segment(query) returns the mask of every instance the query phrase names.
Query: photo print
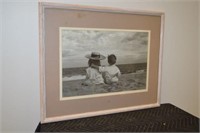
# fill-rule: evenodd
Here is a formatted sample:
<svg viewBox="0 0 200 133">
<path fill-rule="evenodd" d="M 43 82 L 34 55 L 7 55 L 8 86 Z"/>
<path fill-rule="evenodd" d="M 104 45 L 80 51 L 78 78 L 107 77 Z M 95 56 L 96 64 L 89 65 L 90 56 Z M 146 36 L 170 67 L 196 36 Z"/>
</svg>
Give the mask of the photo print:
<svg viewBox="0 0 200 133">
<path fill-rule="evenodd" d="M 150 31 L 146 30 L 136 30 L 114 29 L 105 29 L 83 28 L 78 28 L 60 27 L 60 94 L 61 100 L 80 97 L 84 97 L 104 95 L 110 95 L 118 93 L 131 93 L 139 91 L 145 91 L 148 87 L 148 64 L 150 41 Z"/>
</svg>

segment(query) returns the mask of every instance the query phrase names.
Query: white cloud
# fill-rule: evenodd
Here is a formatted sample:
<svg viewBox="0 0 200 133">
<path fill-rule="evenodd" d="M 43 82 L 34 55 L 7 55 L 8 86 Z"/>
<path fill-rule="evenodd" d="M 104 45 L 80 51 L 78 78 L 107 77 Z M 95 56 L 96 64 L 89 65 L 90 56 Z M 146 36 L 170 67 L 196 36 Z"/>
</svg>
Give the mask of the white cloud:
<svg viewBox="0 0 200 133">
<path fill-rule="evenodd" d="M 109 54 L 115 54 L 118 58 L 118 62 L 121 63 L 129 63 L 142 62 L 146 61 L 147 55 L 147 45 L 148 33 L 146 32 L 138 32 L 116 31 L 111 31 L 105 30 L 107 31 L 97 30 L 80 30 L 64 29 L 62 32 L 62 51 L 63 61 L 64 67 L 78 67 L 85 66 L 85 61 L 87 60 L 85 57 L 86 54 L 89 54 L 94 51 L 97 51 L 101 53 L 106 56 Z M 68 63 L 70 60 L 70 64 Z"/>
</svg>

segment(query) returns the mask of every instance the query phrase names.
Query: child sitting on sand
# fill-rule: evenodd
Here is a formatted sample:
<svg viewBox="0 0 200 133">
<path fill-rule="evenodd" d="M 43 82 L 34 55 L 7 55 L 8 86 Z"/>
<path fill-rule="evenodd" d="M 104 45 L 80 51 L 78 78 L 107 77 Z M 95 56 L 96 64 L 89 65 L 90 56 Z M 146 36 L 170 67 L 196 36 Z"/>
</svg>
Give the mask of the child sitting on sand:
<svg viewBox="0 0 200 133">
<path fill-rule="evenodd" d="M 104 80 L 105 83 L 108 84 L 117 83 L 119 79 L 118 79 L 121 74 L 121 73 L 118 67 L 115 65 L 116 63 L 117 58 L 116 57 L 114 54 L 112 54 L 108 56 L 108 61 L 109 65 L 107 66 L 102 67 L 104 66 L 98 66 L 93 64 L 92 67 L 97 68 L 98 68 L 100 73 L 102 73 Z"/>
<path fill-rule="evenodd" d="M 106 57 L 97 52 L 92 52 L 92 54 L 90 55 L 86 55 L 86 58 L 90 59 L 88 61 L 88 66 L 89 66 L 86 70 L 86 78 L 84 82 L 82 84 L 86 86 L 91 85 L 104 84 L 104 80 L 102 76 L 102 75 L 97 68 L 92 67 L 91 68 L 92 64 L 96 66 L 100 66 L 101 65 L 100 60 L 106 59 L 104 58 Z"/>
</svg>

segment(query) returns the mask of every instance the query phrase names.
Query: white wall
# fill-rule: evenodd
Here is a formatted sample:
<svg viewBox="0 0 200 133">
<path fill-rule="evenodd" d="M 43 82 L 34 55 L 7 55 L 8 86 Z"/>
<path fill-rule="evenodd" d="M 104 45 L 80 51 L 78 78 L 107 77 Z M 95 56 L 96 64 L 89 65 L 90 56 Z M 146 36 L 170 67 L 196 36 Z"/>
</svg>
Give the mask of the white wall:
<svg viewBox="0 0 200 133">
<path fill-rule="evenodd" d="M 2 123 L 1 125 L 2 121 L 2 111 L 1 113 L 2 109 L 2 76 L 3 78 L 2 73 L 2 0 L 0 0 L 0 133 L 2 129 Z"/>
<path fill-rule="evenodd" d="M 38 49 L 38 17 L 37 2 L 14 2 L 5 0 L 3 4 L 3 12 L 4 10 L 3 19 L 3 76 L 4 74 L 3 81 L 3 132 L 28 132 L 33 132 L 37 125 L 39 121 L 40 114 L 39 103 L 40 98 L 39 95 L 39 71 L 38 62 L 39 56 Z"/>
<path fill-rule="evenodd" d="M 37 2 L 36 0 L 32 0 L 21 2 L 23 0 L 4 0 L 3 11 L 3 73 L 4 77 L 3 82 L 3 131 L 6 132 L 33 132 L 39 121 L 39 82 L 38 49 L 38 19 Z M 166 17 L 165 20 L 165 35 L 164 39 L 163 62 L 162 87 L 161 88 L 161 102 L 164 103 L 169 102 L 195 115 L 198 115 L 198 61 L 198 6 L 197 1 L 177 0 L 100 0 L 56 0 L 52 0 L 57 2 L 62 1 L 71 4 L 78 4 L 115 7 L 133 10 L 132 9 L 160 11 L 165 12 Z"/>
<path fill-rule="evenodd" d="M 165 5 L 166 18 L 165 33 L 164 49 L 163 72 L 163 76 L 162 89 L 161 96 L 162 102 L 167 102 L 172 103 L 181 108 L 197 116 L 198 114 L 198 39 L 197 41 L 198 35 L 198 20 L 197 22 L 198 16 L 197 3 L 183 2 L 178 3 L 174 2 L 170 2 Z"/>
</svg>

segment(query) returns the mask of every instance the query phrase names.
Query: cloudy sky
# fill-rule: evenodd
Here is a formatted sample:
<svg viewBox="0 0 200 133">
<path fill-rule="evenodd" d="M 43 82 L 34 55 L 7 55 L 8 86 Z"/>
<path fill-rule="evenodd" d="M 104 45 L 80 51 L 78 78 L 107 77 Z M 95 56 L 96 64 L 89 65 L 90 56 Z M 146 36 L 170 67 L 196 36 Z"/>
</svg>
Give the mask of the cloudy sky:
<svg viewBox="0 0 200 133">
<path fill-rule="evenodd" d="M 125 64 L 142 63 L 147 62 L 147 57 L 148 45 L 150 33 L 149 31 L 120 30 L 96 29 L 85 29 L 65 28 L 61 28 L 60 31 L 61 41 L 60 43 L 62 51 L 62 60 L 63 68 L 79 67 L 83 67 L 87 66 L 88 59 L 84 57 L 87 54 L 91 54 L 91 52 L 99 52 L 105 56 L 107 56 L 110 54 L 115 54 L 117 57 L 117 64 Z M 107 59 L 105 59 L 102 63 L 103 65 L 107 65 Z"/>
</svg>

